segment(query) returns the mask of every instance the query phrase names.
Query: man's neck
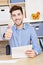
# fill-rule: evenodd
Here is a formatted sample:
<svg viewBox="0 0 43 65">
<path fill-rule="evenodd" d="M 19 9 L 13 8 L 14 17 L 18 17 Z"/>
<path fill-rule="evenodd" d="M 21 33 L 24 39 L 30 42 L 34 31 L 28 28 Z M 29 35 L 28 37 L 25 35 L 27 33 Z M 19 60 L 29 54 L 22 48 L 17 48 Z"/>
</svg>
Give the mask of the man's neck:
<svg viewBox="0 0 43 65">
<path fill-rule="evenodd" d="M 23 27 L 23 23 L 22 23 L 18 26 L 17 27 L 18 29 L 22 29 Z"/>
</svg>

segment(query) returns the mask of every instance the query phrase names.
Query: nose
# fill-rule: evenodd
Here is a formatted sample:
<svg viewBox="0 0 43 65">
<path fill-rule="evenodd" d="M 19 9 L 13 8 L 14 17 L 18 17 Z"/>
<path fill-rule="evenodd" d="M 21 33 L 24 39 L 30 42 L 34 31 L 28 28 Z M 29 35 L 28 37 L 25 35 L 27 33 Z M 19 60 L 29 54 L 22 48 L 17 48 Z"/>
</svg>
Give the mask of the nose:
<svg viewBox="0 0 43 65">
<path fill-rule="evenodd" d="M 21 17 L 18 16 L 16 16 L 15 19 L 17 20 Z"/>
</svg>

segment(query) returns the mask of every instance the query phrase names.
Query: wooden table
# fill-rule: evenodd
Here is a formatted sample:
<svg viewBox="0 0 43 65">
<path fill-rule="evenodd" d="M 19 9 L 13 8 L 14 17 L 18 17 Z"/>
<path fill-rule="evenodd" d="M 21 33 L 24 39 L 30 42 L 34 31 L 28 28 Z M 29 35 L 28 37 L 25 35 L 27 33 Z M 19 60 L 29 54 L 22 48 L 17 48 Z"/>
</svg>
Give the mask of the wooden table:
<svg viewBox="0 0 43 65">
<path fill-rule="evenodd" d="M 41 54 L 33 58 L 27 58 L 17 59 L 19 60 L 15 63 L 4 63 L 0 64 L 1 65 L 43 65 L 43 53 L 41 53 Z M 0 58 L 0 60 L 12 60 L 11 56 L 7 55 L 1 55 Z M 14 58 L 14 60 L 15 60 L 15 59 Z"/>
</svg>

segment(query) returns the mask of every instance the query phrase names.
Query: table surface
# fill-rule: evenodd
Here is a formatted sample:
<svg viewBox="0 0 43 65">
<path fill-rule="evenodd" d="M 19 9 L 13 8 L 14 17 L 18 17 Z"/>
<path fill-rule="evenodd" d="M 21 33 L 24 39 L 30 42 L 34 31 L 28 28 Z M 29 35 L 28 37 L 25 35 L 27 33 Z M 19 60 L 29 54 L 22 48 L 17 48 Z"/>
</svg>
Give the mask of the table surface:
<svg viewBox="0 0 43 65">
<path fill-rule="evenodd" d="M 33 58 L 27 58 L 17 59 L 19 60 L 15 63 L 1 63 L 1 65 L 43 65 L 43 51 L 41 54 Z M 13 60 L 13 57 L 12 59 L 11 55 L 1 55 L 0 58 L 0 60 Z M 16 59 L 14 59 L 14 60 L 15 60 Z"/>
</svg>

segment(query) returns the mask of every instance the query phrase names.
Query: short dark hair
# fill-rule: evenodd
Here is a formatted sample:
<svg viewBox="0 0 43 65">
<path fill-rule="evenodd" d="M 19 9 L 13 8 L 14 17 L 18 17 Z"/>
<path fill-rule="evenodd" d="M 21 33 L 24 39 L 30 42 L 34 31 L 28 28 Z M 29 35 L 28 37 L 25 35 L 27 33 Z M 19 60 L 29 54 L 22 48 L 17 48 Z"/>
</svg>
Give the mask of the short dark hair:
<svg viewBox="0 0 43 65">
<path fill-rule="evenodd" d="M 10 12 L 12 15 L 12 12 L 16 10 L 20 10 L 23 15 L 23 11 L 21 6 L 15 5 L 11 7 Z"/>
</svg>

